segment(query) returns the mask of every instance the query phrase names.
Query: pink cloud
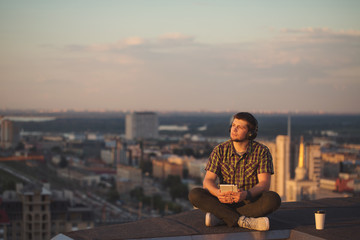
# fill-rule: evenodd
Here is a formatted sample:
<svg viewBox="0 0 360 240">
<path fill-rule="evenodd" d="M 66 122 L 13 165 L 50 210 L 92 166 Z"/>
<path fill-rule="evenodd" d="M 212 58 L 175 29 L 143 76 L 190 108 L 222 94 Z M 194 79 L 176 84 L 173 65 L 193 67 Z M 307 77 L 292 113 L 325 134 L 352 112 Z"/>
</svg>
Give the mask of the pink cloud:
<svg viewBox="0 0 360 240">
<path fill-rule="evenodd" d="M 160 40 L 185 40 L 189 41 L 193 40 L 193 37 L 186 35 L 176 32 L 171 32 L 173 33 L 168 33 L 164 34 L 159 37 Z"/>
</svg>

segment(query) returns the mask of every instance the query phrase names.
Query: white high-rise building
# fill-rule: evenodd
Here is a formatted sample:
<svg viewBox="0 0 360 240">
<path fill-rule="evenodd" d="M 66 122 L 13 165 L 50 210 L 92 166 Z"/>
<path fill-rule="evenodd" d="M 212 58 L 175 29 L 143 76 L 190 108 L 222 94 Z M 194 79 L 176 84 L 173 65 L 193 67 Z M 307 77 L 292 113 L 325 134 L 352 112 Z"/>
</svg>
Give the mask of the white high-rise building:
<svg viewBox="0 0 360 240">
<path fill-rule="evenodd" d="M 276 138 L 276 162 L 274 163 L 275 179 L 276 187 L 276 191 L 280 196 L 283 200 L 286 199 L 286 181 L 290 179 L 290 141 L 289 136 L 285 135 L 278 135 Z"/>
<path fill-rule="evenodd" d="M 274 173 L 271 177 L 271 184 L 270 189 L 278 193 L 282 200 L 286 200 L 286 181 L 290 179 L 290 143 L 289 136 L 285 135 L 277 135 L 275 142 L 263 142 L 269 149 L 273 157 Z"/>
<path fill-rule="evenodd" d="M 318 186 L 320 186 L 320 182 L 322 165 L 321 156 L 321 152 L 320 145 L 318 144 L 309 144 L 304 148 L 306 149 L 305 153 L 307 162 L 307 164 L 309 171 L 309 180 L 315 181 L 316 182 Z"/>
<path fill-rule="evenodd" d="M 125 131 L 126 139 L 154 139 L 158 138 L 158 116 L 156 113 L 152 112 L 135 112 L 127 115 L 126 116 L 125 127 L 126 127 Z"/>
</svg>

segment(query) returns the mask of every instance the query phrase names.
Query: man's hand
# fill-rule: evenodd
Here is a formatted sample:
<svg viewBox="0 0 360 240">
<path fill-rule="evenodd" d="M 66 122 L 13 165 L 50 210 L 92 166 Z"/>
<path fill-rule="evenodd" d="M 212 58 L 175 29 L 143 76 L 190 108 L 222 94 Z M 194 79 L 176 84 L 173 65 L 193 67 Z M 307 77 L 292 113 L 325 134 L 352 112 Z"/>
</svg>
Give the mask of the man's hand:
<svg viewBox="0 0 360 240">
<path fill-rule="evenodd" d="M 245 192 L 239 189 L 238 192 L 227 191 L 225 192 L 221 192 L 221 191 L 219 188 L 217 195 L 218 198 L 221 203 L 231 204 L 233 203 L 237 203 L 241 201 L 245 200 L 246 196 L 246 190 Z"/>
<path fill-rule="evenodd" d="M 243 189 L 239 189 L 237 193 L 233 193 L 233 196 L 234 202 L 240 202 L 245 200 L 247 195 L 247 192 L 242 190 Z"/>
<path fill-rule="evenodd" d="M 237 192 L 232 192 L 231 195 L 233 203 L 237 203 L 241 201 L 242 201 L 241 198 L 241 191 L 239 188 Z"/>
<path fill-rule="evenodd" d="M 229 204 L 233 203 L 233 199 L 232 194 L 234 192 L 230 191 L 222 192 L 219 188 L 218 191 L 217 196 L 219 200 L 221 203 L 225 203 Z"/>
<path fill-rule="evenodd" d="M 242 201 L 246 199 L 246 191 L 239 189 L 238 192 L 226 191 L 228 192 L 221 192 L 220 188 L 217 195 L 217 196 L 220 202 L 228 204 L 237 203 Z"/>
</svg>

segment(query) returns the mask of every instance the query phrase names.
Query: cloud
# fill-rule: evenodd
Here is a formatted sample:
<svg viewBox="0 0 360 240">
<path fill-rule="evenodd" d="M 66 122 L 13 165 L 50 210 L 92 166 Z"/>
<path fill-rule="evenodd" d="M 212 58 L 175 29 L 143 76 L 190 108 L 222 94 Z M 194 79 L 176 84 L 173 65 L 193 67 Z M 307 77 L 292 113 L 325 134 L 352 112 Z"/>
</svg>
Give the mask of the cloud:
<svg viewBox="0 0 360 240">
<path fill-rule="evenodd" d="M 331 42 L 352 41 L 360 41 L 360 31 L 351 29 L 349 30 L 335 30 L 328 28 L 320 28 L 306 27 L 308 28 L 294 29 L 283 29 L 279 31 L 287 35 L 288 40 L 297 41 L 300 39 L 307 42 Z"/>
<path fill-rule="evenodd" d="M 325 28 L 327 27 L 321 28 L 308 27 L 306 28 L 294 29 L 290 29 L 284 28 L 286 29 L 282 29 L 279 31 L 286 33 L 307 33 L 312 35 L 316 34 L 314 35 L 332 36 L 330 35 L 337 36 L 341 35 L 344 36 L 360 36 L 360 31 L 351 29 L 349 30 L 339 30 L 337 31 L 330 28 Z"/>
<path fill-rule="evenodd" d="M 79 108 L 91 107 L 96 98 L 96 104 L 119 109 L 144 109 L 150 106 L 154 109 L 184 110 L 208 109 L 213 110 L 246 108 L 250 110 L 258 108 L 269 109 L 285 109 L 314 110 L 310 108 L 331 109 L 333 105 L 342 110 L 354 110 L 354 99 L 358 99 L 360 68 L 359 31 L 349 30 L 334 30 L 326 28 L 305 28 L 301 29 L 283 29 L 274 33 L 271 38 L 247 42 L 207 44 L 199 42 L 195 36 L 176 32 L 165 33 L 153 38 L 145 38 L 137 36 L 120 39 L 116 41 L 84 45 L 78 44 L 68 45 L 63 48 L 45 49 L 46 53 L 52 53 L 45 60 L 37 59 L 36 67 L 21 67 L 22 73 L 6 72 L 5 78 L 17 83 L 27 79 L 35 79 L 30 98 L 39 105 L 46 103 L 37 96 L 36 91 L 40 91 L 39 95 L 48 92 L 54 101 L 66 108 L 65 104 L 75 105 Z M 32 84 L 28 83 L 17 92 L 24 96 L 28 94 L 25 89 Z M 16 63 L 25 66 L 30 64 L 21 60 Z M 29 72 L 34 69 L 38 70 L 36 74 Z M 66 101 L 61 101 L 63 96 L 67 96 Z M 8 99 L 12 99 L 9 94 L 5 93 Z M 338 102 L 334 96 L 342 99 Z"/>
<path fill-rule="evenodd" d="M 159 39 L 161 41 L 168 41 L 185 42 L 192 42 L 194 39 L 194 37 L 186 35 L 177 32 L 173 32 L 171 33 L 167 33 L 160 36 Z"/>
<path fill-rule="evenodd" d="M 129 46 L 133 46 L 142 45 L 144 43 L 144 39 L 143 39 L 139 37 L 131 37 L 124 40 L 125 45 Z"/>
<path fill-rule="evenodd" d="M 89 45 L 85 45 L 73 44 L 65 46 L 65 49 L 71 51 L 78 51 L 111 52 L 115 52 L 134 49 L 139 49 L 140 46 L 142 50 L 147 51 L 153 49 L 157 49 L 180 46 L 190 45 L 194 44 L 194 37 L 176 32 L 166 33 L 154 39 L 147 39 L 140 37 L 135 36 L 122 39 L 115 42 L 105 43 L 96 43 Z"/>
<path fill-rule="evenodd" d="M 91 51 L 97 51 L 101 52 L 106 51 L 110 51 L 126 49 L 126 48 L 140 46 L 144 44 L 145 44 L 146 41 L 142 38 L 138 37 L 128 37 L 130 38 L 126 38 L 113 43 L 93 44 L 82 48 Z"/>
</svg>

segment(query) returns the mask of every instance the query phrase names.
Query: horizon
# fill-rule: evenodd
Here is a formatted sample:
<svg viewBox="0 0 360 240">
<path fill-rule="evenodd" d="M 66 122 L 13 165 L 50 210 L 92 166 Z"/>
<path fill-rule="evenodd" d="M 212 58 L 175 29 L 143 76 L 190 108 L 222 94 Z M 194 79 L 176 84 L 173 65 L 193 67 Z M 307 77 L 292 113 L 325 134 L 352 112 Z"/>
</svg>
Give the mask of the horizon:
<svg viewBox="0 0 360 240">
<path fill-rule="evenodd" d="M 2 36 L 0 43 L 0 65 L 2 76 L 0 80 L 0 110 L 10 109 L 54 111 L 136 111 L 175 112 L 235 112 L 240 111 L 271 113 L 279 113 L 360 114 L 360 88 L 360 26 L 360 1 L 348 0 L 340 1 L 328 0 L 292 2 L 286 1 L 237 1 L 203 0 L 191 1 L 141 0 L 107 1 L 81 0 L 74 2 L 33 0 L 21 3 L 14 1 L 0 1 L 0 32 Z"/>
<path fill-rule="evenodd" d="M 73 109 L 0 109 L 0 116 L 6 116 L 3 114 L 11 114 L 9 115 L 14 114 L 62 114 L 115 114 L 117 113 L 124 114 L 135 112 L 153 112 L 161 115 L 172 114 L 227 114 L 234 114 L 242 111 L 230 111 L 232 110 L 224 111 L 208 111 L 202 110 L 198 111 L 184 110 L 162 110 L 160 111 L 148 109 L 146 110 L 134 110 L 100 109 L 83 109 L 79 110 Z M 247 111 L 255 115 L 284 115 L 288 116 L 307 115 L 320 115 L 360 115 L 360 112 L 335 112 L 313 111 L 252 111 Z"/>
</svg>

